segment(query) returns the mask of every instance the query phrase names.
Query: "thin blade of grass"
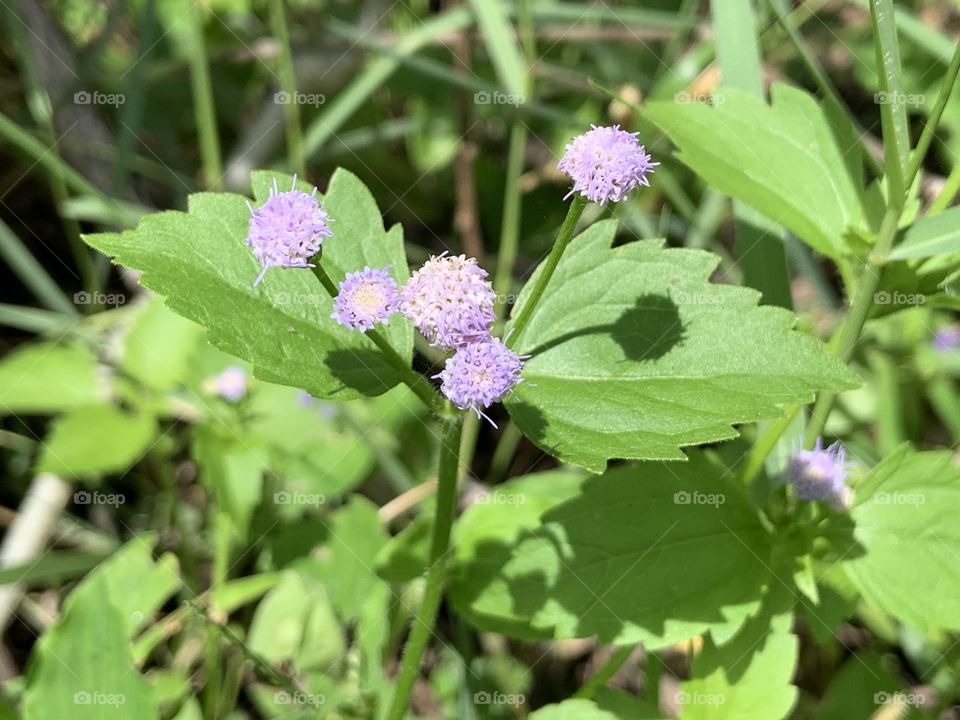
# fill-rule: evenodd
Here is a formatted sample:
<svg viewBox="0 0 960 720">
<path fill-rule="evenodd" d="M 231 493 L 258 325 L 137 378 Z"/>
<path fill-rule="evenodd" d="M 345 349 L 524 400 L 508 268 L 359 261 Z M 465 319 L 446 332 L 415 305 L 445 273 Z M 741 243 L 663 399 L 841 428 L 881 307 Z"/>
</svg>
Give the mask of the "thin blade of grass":
<svg viewBox="0 0 960 720">
<path fill-rule="evenodd" d="M 495 0 L 469 0 L 475 13 L 479 29 L 491 61 L 506 92 L 516 96 L 525 96 L 528 86 L 528 70 L 512 28 L 503 7 Z"/>
<path fill-rule="evenodd" d="M 0 254 L 25 285 L 43 305 L 51 310 L 71 316 L 79 315 L 74 304 L 47 272 L 43 266 L 33 255 L 7 224 L 0 220 Z"/>
</svg>

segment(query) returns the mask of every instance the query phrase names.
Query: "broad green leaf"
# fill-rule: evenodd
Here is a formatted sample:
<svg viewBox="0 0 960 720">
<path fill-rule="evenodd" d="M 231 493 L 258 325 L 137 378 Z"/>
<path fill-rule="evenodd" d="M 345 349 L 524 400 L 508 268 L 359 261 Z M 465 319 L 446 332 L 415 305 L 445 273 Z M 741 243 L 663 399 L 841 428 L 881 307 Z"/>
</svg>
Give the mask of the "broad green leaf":
<svg viewBox="0 0 960 720">
<path fill-rule="evenodd" d="M 823 111 L 814 98 L 803 91 L 776 83 L 771 90 L 772 106 L 746 92 L 725 88 L 722 93 L 723 102 L 715 105 L 650 102 L 645 109 L 645 117 L 667 134 L 680 151 L 679 158 L 713 187 L 749 205 L 774 222 L 784 226 L 819 252 L 836 260 L 848 253 L 843 238 L 850 225 L 859 226 L 864 213 L 861 203 L 862 187 L 859 178 L 852 177 L 844 158 L 849 153 L 858 153 L 860 149 L 840 146 Z"/>
<path fill-rule="evenodd" d="M 37 559 L 28 561 L 25 564 L 0 568 L 0 585 L 22 584 L 27 586 L 62 582 L 84 574 L 94 568 L 107 557 L 101 552 L 77 551 L 48 551 Z"/>
<path fill-rule="evenodd" d="M 684 720 L 781 720 L 787 717 L 797 697 L 797 688 L 790 684 L 798 658 L 798 639 L 791 632 L 793 617 L 791 598 L 786 587 L 778 584 L 773 587 L 774 596 L 766 598 L 760 612 L 749 619 L 733 638 L 719 646 L 708 634 L 701 651 L 694 659 L 691 679 L 684 682 L 677 696 Z"/>
<path fill-rule="evenodd" d="M 329 537 L 320 561 L 305 567 L 323 581 L 335 609 L 344 621 L 353 620 L 361 614 L 362 608 L 357 599 L 366 597 L 382 584 L 374 570 L 376 556 L 388 539 L 379 519 L 376 506 L 363 497 L 353 496 L 348 503 L 333 514 L 327 526 Z"/>
<path fill-rule="evenodd" d="M 119 234 L 98 234 L 85 237 L 92 246 L 113 257 L 116 262 L 143 271 L 142 284 L 164 296 L 167 307 L 208 329 L 208 340 L 225 351 L 253 363 L 255 375 L 261 379 L 302 388 L 319 397 L 351 398 L 382 393 L 399 383 L 399 373 L 364 334 L 350 331 L 330 319 L 332 301 L 308 269 L 271 269 L 259 287 L 251 286 L 259 267 L 245 242 L 250 214 L 246 199 L 239 195 L 204 193 L 190 196 L 188 213 L 165 212 L 146 217 L 135 230 Z M 392 265 L 392 275 L 401 282 L 408 274 L 400 226 L 385 232 L 377 205 L 364 185 L 354 175 L 338 169 L 323 200 L 335 235 L 324 242 L 323 265 L 336 283 L 349 271 Z M 385 333 L 402 357 L 410 359 L 412 351 L 412 328 L 396 315 Z M 256 203 L 262 203 L 274 175 L 254 174 L 252 181 L 257 191 Z M 288 189 L 292 179 L 285 177 L 279 184 Z"/>
<path fill-rule="evenodd" d="M 960 505 L 960 470 L 949 452 L 913 452 L 902 447 L 875 467 L 856 490 L 856 502 L 851 512 L 854 528 L 852 540 L 841 551 L 846 572 L 867 601 L 919 630 L 960 630 L 960 562 L 960 528 L 956 510 Z"/>
<path fill-rule="evenodd" d="M 927 216 L 916 221 L 905 230 L 902 238 L 890 254 L 890 258 L 897 260 L 912 258 L 920 258 L 960 252 L 960 207 L 955 207 L 932 216 Z"/>
<path fill-rule="evenodd" d="M 153 417 L 144 413 L 130 413 L 110 405 L 100 405 L 71 410 L 57 418 L 45 440 L 37 466 L 37 472 L 49 472 L 67 477 L 88 477 L 124 471 L 140 460 L 153 444 L 157 428 Z"/>
<path fill-rule="evenodd" d="M 897 720 L 919 720 L 928 716 L 918 708 L 921 696 L 904 688 L 902 682 L 890 671 L 896 664 L 885 661 L 876 651 L 868 649 L 849 656 L 832 677 L 817 709 L 816 720 L 880 720 L 887 717 Z"/>
<path fill-rule="evenodd" d="M 121 366 L 127 373 L 150 388 L 162 391 L 173 389 L 185 379 L 194 347 L 203 333 L 200 327 L 167 309 L 159 298 L 151 298 L 138 312 L 124 340 L 124 349 Z"/>
<path fill-rule="evenodd" d="M 151 555 L 157 539 L 151 535 L 144 535 L 131 540 L 101 564 L 76 587 L 71 597 L 77 597 L 88 592 L 97 593 L 101 582 L 105 583 L 111 604 L 120 612 L 128 637 L 132 637 L 140 629 L 151 622 L 154 615 L 181 585 L 176 557 L 168 553 L 155 562 Z"/>
<path fill-rule="evenodd" d="M 522 618 L 505 618 L 494 615 L 480 619 L 473 605 L 474 601 L 496 577 L 510 556 L 511 549 L 525 533 L 537 529 L 544 512 L 577 494 L 583 481 L 583 474 L 564 470 L 557 470 L 523 476 L 499 485 L 488 495 L 473 503 L 454 526 L 453 561 L 450 573 L 450 600 L 460 613 L 483 627 L 511 635 L 532 638 L 548 634 L 534 629 Z"/>
<path fill-rule="evenodd" d="M 98 377 L 94 355 L 85 346 L 78 344 L 62 345 L 45 343 L 29 344 L 0 360 L 0 415 L 7 414 L 53 413 L 99 403 L 106 399 L 106 386 Z"/>
<path fill-rule="evenodd" d="M 193 454 L 197 463 L 201 482 L 213 492 L 218 510 L 227 516 L 234 531 L 241 539 L 246 537 L 251 517 L 262 498 L 263 473 L 269 464 L 268 453 L 264 447 L 256 443 L 232 436 L 228 438 L 200 428 L 195 433 Z"/>
<path fill-rule="evenodd" d="M 328 668 L 341 659 L 346 644 L 338 626 L 328 595 L 319 582 L 303 573 L 289 570 L 283 572 L 280 582 L 265 596 L 258 606 L 251 623 L 248 640 L 249 648 L 274 664 L 287 660 L 292 661 L 299 671 Z"/>
<path fill-rule="evenodd" d="M 810 402 L 816 390 L 852 388 L 858 381 L 846 367 L 827 355 L 821 342 L 792 330 L 794 315 L 780 308 L 757 307 L 758 293 L 752 290 L 707 282 L 718 258 L 700 250 L 664 249 L 659 241 L 638 241 L 610 250 L 617 225 L 606 221 L 595 224 L 571 242 L 515 349 L 531 356 L 524 369 L 523 382 L 504 403 L 521 431 L 541 448 L 564 461 L 599 472 L 611 458 L 668 460 L 685 459 L 680 447 L 737 437 L 733 424 L 780 416 L 782 404 Z M 521 294 L 518 305 L 524 304 L 537 272 Z"/>
<path fill-rule="evenodd" d="M 432 525 L 431 516 L 424 512 L 416 518 L 383 546 L 377 556 L 375 566 L 378 576 L 390 583 L 402 583 L 411 581 L 425 572 L 428 563 Z"/>
<path fill-rule="evenodd" d="M 650 649 L 664 647 L 710 630 L 719 643 L 732 635 L 757 608 L 770 576 L 771 541 L 742 488 L 726 476 L 722 468 L 700 454 L 692 454 L 688 463 L 646 463 L 618 468 L 585 481 L 579 494 L 545 512 L 541 526 L 514 539 L 511 527 L 502 542 L 491 536 L 478 545 L 478 552 L 499 560 L 500 567 L 473 598 L 474 621 L 485 628 L 484 617 L 528 625 L 559 639 L 597 636 L 601 642 L 623 644 L 643 642 Z"/>
<path fill-rule="evenodd" d="M 69 718 L 73 720 L 114 720 L 119 717 L 149 720 L 159 716 L 149 685 L 133 666 L 124 616 L 113 603 L 104 578 L 98 577 L 84 592 L 71 595 L 66 604 L 66 611 L 59 621 L 42 636 L 33 653 L 34 668 L 30 675 L 23 706 L 24 720 L 49 720 L 53 718 Z"/>
<path fill-rule="evenodd" d="M 530 720 L 660 720 L 663 716 L 656 707 L 625 692 L 606 688 L 599 688 L 595 700 L 573 699 L 541 708 L 529 716 Z"/>
</svg>

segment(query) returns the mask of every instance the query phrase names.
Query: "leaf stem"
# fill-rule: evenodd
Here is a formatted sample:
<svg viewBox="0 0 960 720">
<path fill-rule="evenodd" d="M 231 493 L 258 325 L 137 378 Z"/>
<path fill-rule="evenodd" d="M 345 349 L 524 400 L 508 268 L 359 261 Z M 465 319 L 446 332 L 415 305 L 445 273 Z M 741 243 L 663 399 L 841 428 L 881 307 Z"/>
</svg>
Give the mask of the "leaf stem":
<svg viewBox="0 0 960 720">
<path fill-rule="evenodd" d="M 577 193 L 571 203 L 552 249 L 546 261 L 540 270 L 537 280 L 528 297 L 521 307 L 517 319 L 513 322 L 512 333 L 505 344 L 511 347 L 515 345 L 521 336 L 544 292 L 566 248 L 573 236 L 577 223 L 587 204 L 587 199 Z"/>
<path fill-rule="evenodd" d="M 410 366 L 379 331 L 375 329 L 367 330 L 365 335 L 378 347 L 385 356 L 388 362 L 398 370 L 404 383 L 434 412 L 440 415 L 445 402 L 424 376 L 414 371 Z M 319 256 L 314 256 L 312 271 L 332 299 L 339 293 L 339 289 L 322 266 Z"/>
<path fill-rule="evenodd" d="M 456 501 L 460 442 L 463 412 L 444 419 L 440 448 L 438 474 L 438 486 L 427 579 L 422 602 L 414 620 L 405 648 L 387 720 L 402 720 L 406 717 L 410 697 L 429 638 L 432 633 L 446 578 L 446 565 Z"/>
</svg>

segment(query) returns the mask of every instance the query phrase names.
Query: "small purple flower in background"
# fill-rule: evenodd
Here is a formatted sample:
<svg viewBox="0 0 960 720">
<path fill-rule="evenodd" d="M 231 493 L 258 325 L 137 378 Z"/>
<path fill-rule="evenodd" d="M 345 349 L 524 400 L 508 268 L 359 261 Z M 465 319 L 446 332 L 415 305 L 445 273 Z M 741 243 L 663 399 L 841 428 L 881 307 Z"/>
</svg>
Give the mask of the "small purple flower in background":
<svg viewBox="0 0 960 720">
<path fill-rule="evenodd" d="M 391 315 L 400 309 L 400 297 L 397 284 L 388 274 L 388 268 L 374 269 L 365 266 L 364 270 L 347 274 L 334 301 L 334 310 L 331 317 L 345 327 L 363 332 L 372 329 L 376 323 L 386 323 Z"/>
<path fill-rule="evenodd" d="M 935 335 L 932 344 L 933 349 L 938 352 L 948 352 L 960 348 L 960 326 L 954 325 L 950 325 L 940 328 Z"/>
<path fill-rule="evenodd" d="M 620 129 L 619 124 L 612 127 L 591 126 L 591 130 L 575 138 L 566 146 L 564 155 L 558 165 L 558 169 L 570 176 L 574 183 L 573 188 L 566 197 L 579 193 L 588 199 L 601 205 L 611 201 L 617 202 L 638 185 L 649 186 L 648 175 L 658 163 L 651 162 L 651 158 L 637 139 L 637 133 L 630 133 Z"/>
<path fill-rule="evenodd" d="M 457 349 L 454 355 L 447 360 L 443 371 L 434 377 L 442 379 L 441 391 L 459 408 L 472 410 L 479 416 L 484 417 L 497 427 L 482 411 L 505 396 L 521 381 L 523 358 L 505 346 L 501 340 L 496 338 L 488 338 L 482 341 L 465 345 Z"/>
<path fill-rule="evenodd" d="M 813 450 L 799 450 L 794 452 L 788 464 L 785 476 L 793 486 L 798 498 L 805 501 L 822 501 L 835 510 L 843 510 L 849 508 L 853 498 L 852 489 L 845 483 L 848 475 L 845 450 L 839 441 L 824 449 L 822 438 L 818 438 Z"/>
<path fill-rule="evenodd" d="M 464 256 L 448 256 L 444 255 L 430 258 L 419 270 L 415 271 L 401 292 L 400 312 L 409 319 L 432 346 L 450 350 L 486 338 L 495 319 L 494 304 L 496 296 L 487 278 L 487 272 L 479 267 L 475 259 Z"/>
<path fill-rule="evenodd" d="M 248 390 L 248 374 L 243 368 L 236 366 L 230 366 L 211 379 L 211 387 L 213 392 L 228 401 L 233 403 L 237 402 L 245 396 Z"/>
<path fill-rule="evenodd" d="M 308 409 L 316 409 L 321 417 L 327 420 L 332 420 L 336 415 L 336 407 L 333 403 L 322 401 L 314 397 L 304 389 L 298 392 L 298 401 L 301 407 Z"/>
<path fill-rule="evenodd" d="M 297 183 L 294 177 L 294 184 L 290 191 L 279 192 L 275 180 L 268 199 L 256 209 L 249 205 L 252 215 L 249 224 L 247 243 L 262 266 L 261 271 L 253 283 L 256 288 L 270 267 L 295 268 L 311 267 L 309 260 L 319 252 L 324 238 L 329 237 L 333 234 L 328 226 L 328 216 L 315 196 L 316 192 L 308 194 L 293 189 Z"/>
</svg>

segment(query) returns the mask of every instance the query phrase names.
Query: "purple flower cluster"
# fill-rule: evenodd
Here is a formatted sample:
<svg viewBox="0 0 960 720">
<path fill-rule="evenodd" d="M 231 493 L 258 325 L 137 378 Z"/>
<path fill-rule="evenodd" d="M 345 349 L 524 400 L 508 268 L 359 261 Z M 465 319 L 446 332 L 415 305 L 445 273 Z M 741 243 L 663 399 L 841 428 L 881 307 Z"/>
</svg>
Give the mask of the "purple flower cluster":
<svg viewBox="0 0 960 720">
<path fill-rule="evenodd" d="M 388 268 L 376 269 L 365 267 L 364 270 L 347 274 L 345 280 L 341 283 L 339 293 L 334 299 L 334 309 L 331 317 L 341 324 L 348 328 L 365 332 L 373 328 L 375 324 L 388 322 L 390 316 L 400 308 L 400 297 L 397 284 L 388 274 Z"/>
<path fill-rule="evenodd" d="M 588 199 L 602 205 L 610 201 L 619 202 L 637 185 L 649 186 L 647 176 L 659 163 L 651 162 L 651 158 L 637 139 L 637 133 L 631 133 L 620 129 L 619 124 L 612 127 L 591 126 L 591 130 L 575 138 L 566 146 L 564 155 L 557 167 L 575 182 L 568 196 L 579 193 Z"/>
<path fill-rule="evenodd" d="M 454 350 L 462 345 L 480 340 L 488 336 L 495 317 L 494 310 L 495 294 L 484 270 L 480 268 L 475 259 L 444 254 L 430 259 L 412 275 L 402 292 L 400 310 L 414 325 L 431 345 L 446 350 Z"/>
<path fill-rule="evenodd" d="M 852 489 L 845 483 L 848 475 L 845 450 L 839 441 L 824 449 L 822 438 L 818 438 L 813 450 L 799 450 L 793 453 L 787 467 L 786 478 L 793 487 L 798 499 L 805 501 L 822 501 L 835 510 L 843 510 L 849 508 L 852 501 Z"/>
<path fill-rule="evenodd" d="M 941 353 L 947 353 L 960 347 L 960 326 L 954 325 L 949 325 L 939 329 L 935 335 L 932 344 L 934 350 Z"/>
<path fill-rule="evenodd" d="M 249 207 L 252 214 L 249 224 L 247 243 L 261 265 L 261 271 L 254 282 L 254 288 L 259 284 L 270 267 L 303 268 L 311 266 L 309 260 L 319 252 L 324 238 L 332 236 L 327 215 L 316 197 L 316 189 L 311 195 L 295 190 L 296 177 L 290 191 L 279 192 L 275 180 L 267 200 L 258 208 Z"/>
<path fill-rule="evenodd" d="M 521 381 L 522 358 L 505 346 L 501 339 L 490 337 L 483 340 L 461 346 L 446 362 L 443 371 L 434 376 L 442 380 L 441 390 L 459 409 L 469 409 L 493 423 L 481 410 L 500 400 Z"/>
</svg>

